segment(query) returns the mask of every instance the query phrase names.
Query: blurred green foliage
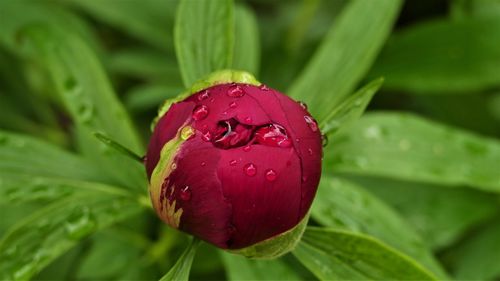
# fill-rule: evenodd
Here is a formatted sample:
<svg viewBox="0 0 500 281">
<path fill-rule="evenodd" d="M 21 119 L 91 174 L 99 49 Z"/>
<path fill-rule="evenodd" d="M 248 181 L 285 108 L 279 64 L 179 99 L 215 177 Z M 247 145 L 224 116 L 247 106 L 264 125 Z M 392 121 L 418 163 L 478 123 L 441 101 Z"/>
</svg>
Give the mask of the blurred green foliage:
<svg viewBox="0 0 500 281">
<path fill-rule="evenodd" d="M 500 276 L 500 21 L 500 0 L 309 0 L 279 1 L 245 0 L 0 0 L 0 213 L 0 279 L 75 280 L 175 280 L 213 280 L 456 279 L 498 280 Z M 222 67 L 250 71 L 261 81 L 306 103 L 330 139 L 324 151 L 324 174 L 311 213 L 310 227 L 295 251 L 279 259 L 266 261 L 244 259 L 199 242 L 160 223 L 150 208 L 144 167 L 95 139 L 94 132 L 102 133 L 142 156 L 149 136 L 149 125 L 161 102 L 174 97 L 200 77 Z"/>
</svg>

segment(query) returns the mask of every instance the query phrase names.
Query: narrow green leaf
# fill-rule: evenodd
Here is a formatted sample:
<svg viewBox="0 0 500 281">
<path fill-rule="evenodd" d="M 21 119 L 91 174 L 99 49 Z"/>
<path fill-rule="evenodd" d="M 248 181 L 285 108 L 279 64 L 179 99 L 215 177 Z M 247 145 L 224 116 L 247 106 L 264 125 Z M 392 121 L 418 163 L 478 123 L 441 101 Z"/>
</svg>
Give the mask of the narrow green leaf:
<svg viewBox="0 0 500 281">
<path fill-rule="evenodd" d="M 178 66 L 174 54 L 170 54 L 162 51 L 158 51 L 152 48 L 126 48 L 112 54 L 108 62 L 109 69 L 114 73 L 137 78 L 148 81 L 154 81 L 158 83 L 167 84 L 171 86 L 182 86 L 179 67 Z"/>
<path fill-rule="evenodd" d="M 451 186 L 466 185 L 489 191 L 500 192 L 500 174 L 498 170 L 498 159 L 500 159 L 500 141 L 483 137 L 458 129 L 432 122 L 410 114 L 394 113 L 374 113 L 365 115 L 351 126 L 340 132 L 325 152 L 325 167 L 336 171 L 357 174 L 382 176 L 390 178 L 441 184 Z"/>
<path fill-rule="evenodd" d="M 169 271 L 169 272 L 162 277 L 159 281 L 173 281 L 171 280 L 180 281 L 189 281 L 189 275 L 191 267 L 196 251 L 197 247 L 199 246 L 200 240 L 193 238 L 189 245 L 174 265 Z"/>
<path fill-rule="evenodd" d="M 469 18 L 458 21 L 439 19 L 430 21 L 410 27 L 394 35 L 381 54 L 370 75 L 375 77 L 382 75 L 388 79 L 383 88 L 396 91 L 406 91 L 415 93 L 432 94 L 473 93 L 500 85 L 500 30 L 500 17 L 488 17 L 486 18 Z"/>
<path fill-rule="evenodd" d="M 496 280 L 500 275 L 500 268 L 499 264 L 500 258 L 500 243 L 498 243 L 498 239 L 500 236 L 500 225 L 497 220 L 493 222 L 485 228 L 479 231 L 467 239 L 449 254 L 452 262 L 451 268 L 457 280 Z"/>
<path fill-rule="evenodd" d="M 50 2 L 44 1 L 16 0 L 18 1 L 0 1 L 0 16 L 2 19 L 2 24 L 0 24 L 0 42 L 11 51 L 17 53 L 19 49 L 19 39 L 18 33 L 22 27 L 31 24 L 48 24 L 53 25 L 82 37 L 93 50 L 99 50 L 97 39 L 89 27 L 86 23 L 70 12 Z"/>
<path fill-rule="evenodd" d="M 340 127 L 358 119 L 363 113 L 374 95 L 382 85 L 384 80 L 382 77 L 371 82 L 360 89 L 355 93 L 348 97 L 327 116 L 320 124 L 321 132 L 326 135 L 335 133 Z"/>
<path fill-rule="evenodd" d="M 451 189 L 435 185 L 362 176 L 348 177 L 353 181 L 362 185 L 395 209 L 417 230 L 420 235 L 433 250 L 440 250 L 449 246 L 456 242 L 465 235 L 474 227 L 487 221 L 497 214 L 500 209 L 499 196 L 490 194 L 467 188 L 458 187 Z"/>
<path fill-rule="evenodd" d="M 334 23 L 321 45 L 303 72 L 296 80 L 288 92 L 293 98 L 306 102 L 314 116 L 319 120 L 323 120 L 333 107 L 353 90 L 368 70 L 389 33 L 398 14 L 401 1 L 397 0 L 367 1 L 357 0 L 348 3 L 339 17 Z"/>
<path fill-rule="evenodd" d="M 0 242 L 0 279 L 7 280 L 25 280 L 29 279 L 56 258 L 74 246 L 82 239 L 94 232 L 136 214 L 142 209 L 133 197 L 126 197 L 116 192 L 110 193 L 102 191 L 84 195 L 71 196 L 58 201 L 38 211 L 27 217 L 10 229 Z M 82 183 L 82 185 L 93 185 L 93 183 Z"/>
<path fill-rule="evenodd" d="M 104 171 L 111 175 L 122 185 L 134 188 L 145 186 L 146 181 L 142 165 L 123 156 L 113 151 L 105 150 L 108 148 L 100 143 L 92 136 L 92 132 L 102 132 L 137 153 L 143 153 L 143 146 L 125 109 L 117 98 L 105 73 L 98 60 L 84 42 L 80 38 L 69 33 L 65 33 L 53 26 L 31 25 L 24 28 L 20 34 L 26 50 L 26 54 L 46 68 L 56 90 L 72 117 L 79 132 L 79 137 L 85 139 L 87 144 L 85 153 L 102 165 Z"/>
<path fill-rule="evenodd" d="M 204 0 L 197 1 L 189 0 L 181 0 L 179 4 L 176 19 L 174 32 L 175 42 L 175 48 L 185 88 L 191 86 L 195 81 L 212 72 L 218 70 L 231 67 L 233 53 L 234 37 L 233 0 L 220 0 L 216 1 Z"/>
<path fill-rule="evenodd" d="M 329 176 L 323 176 L 311 212 L 312 217 L 322 225 L 349 230 L 358 233 L 362 233 L 370 235 L 389 245 L 411 257 L 434 272 L 435 275 L 444 279 L 448 278 L 446 274 L 427 247 L 413 229 L 396 213 L 389 207 L 359 186 L 346 180 Z"/>
<path fill-rule="evenodd" d="M 102 174 L 102 171 L 81 157 L 65 151 L 55 146 L 30 137 L 6 132 L 0 130 L 0 178 L 11 175 L 24 175 L 27 177 L 36 177 L 34 176 L 65 178 L 70 179 L 91 180 L 107 182 L 109 178 Z"/>
<path fill-rule="evenodd" d="M 352 232 L 310 227 L 305 233 L 302 240 L 293 253 L 299 260 L 321 280 L 436 280 L 435 276 L 413 260 L 389 247 L 377 240 L 369 236 L 358 234 Z"/>
<path fill-rule="evenodd" d="M 84 11 L 100 21 L 122 30 L 130 35 L 146 42 L 158 48 L 166 50 L 173 50 L 172 32 L 174 19 L 175 9 L 177 2 L 176 0 L 143 0 L 139 1 L 135 0 L 109 0 L 97 1 L 93 0 L 89 1 L 85 0 L 64 0 L 67 2 Z"/>
<path fill-rule="evenodd" d="M 265 260 L 255 260 L 221 251 L 221 254 L 225 267 L 228 279 L 231 280 L 301 280 L 300 276 L 281 259 Z"/>
<path fill-rule="evenodd" d="M 132 196 L 129 192 L 102 184 L 71 179 L 52 178 L 27 175 L 2 175 L 0 179 L 0 205 L 11 205 L 31 203 L 49 203 L 67 197 L 79 195 L 90 195 L 101 192 L 105 192 L 109 194 L 114 194 L 124 196 Z"/>
<path fill-rule="evenodd" d="M 155 110 L 159 108 L 162 103 L 167 99 L 170 99 L 175 97 L 184 91 L 183 87 L 168 86 L 160 84 L 147 84 L 136 87 L 132 89 L 126 94 L 124 103 L 128 109 L 134 112 L 142 112 L 147 111 L 153 109 Z"/>
<path fill-rule="evenodd" d="M 259 31 L 256 17 L 254 11 L 244 5 L 240 4 L 235 6 L 235 29 L 234 48 L 233 69 L 242 70 L 249 72 L 255 75 L 258 73 L 260 61 L 260 44 Z"/>
<path fill-rule="evenodd" d="M 110 138 L 103 134 L 96 132 L 95 131 L 94 136 L 106 145 L 112 148 L 123 155 L 127 156 L 128 157 L 141 163 L 145 160 L 140 156 L 136 154 L 127 148 Z"/>
</svg>

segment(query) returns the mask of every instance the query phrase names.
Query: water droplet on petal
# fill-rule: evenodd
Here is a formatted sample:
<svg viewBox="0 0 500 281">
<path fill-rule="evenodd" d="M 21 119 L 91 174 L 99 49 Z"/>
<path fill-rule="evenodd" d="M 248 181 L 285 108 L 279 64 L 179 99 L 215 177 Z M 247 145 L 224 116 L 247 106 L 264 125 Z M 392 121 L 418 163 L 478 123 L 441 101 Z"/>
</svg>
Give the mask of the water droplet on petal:
<svg viewBox="0 0 500 281">
<path fill-rule="evenodd" d="M 201 162 L 201 164 L 199 164 L 203 167 L 206 166 L 206 162 Z"/>
<path fill-rule="evenodd" d="M 180 190 L 180 194 L 179 194 L 181 199 L 185 201 L 189 201 L 191 198 L 191 191 L 189 190 L 189 186 L 185 186 L 184 188 Z"/>
<path fill-rule="evenodd" d="M 265 91 L 269 91 L 269 87 L 267 85 L 263 84 L 262 83 L 259 87 L 260 90 Z"/>
<path fill-rule="evenodd" d="M 302 176 L 302 182 L 306 182 L 307 181 L 307 177 L 306 176 Z"/>
<path fill-rule="evenodd" d="M 229 162 L 230 166 L 234 166 L 238 163 L 237 162 L 236 160 L 232 160 Z"/>
<path fill-rule="evenodd" d="M 308 115 L 304 116 L 304 119 L 305 121 L 308 125 L 310 129 L 314 132 L 316 132 L 318 130 L 318 126 L 315 120 L 310 116 L 306 116 Z"/>
<path fill-rule="evenodd" d="M 211 131 L 207 131 L 204 133 L 202 133 L 201 137 L 203 141 L 210 142 L 212 140 L 212 136 L 210 132 Z"/>
<path fill-rule="evenodd" d="M 309 109 L 308 108 L 307 104 L 303 102 L 299 102 L 299 105 L 305 110 Z"/>
<path fill-rule="evenodd" d="M 247 145 L 243 147 L 243 151 L 247 152 L 251 150 L 251 145 Z"/>
<path fill-rule="evenodd" d="M 245 91 L 238 85 L 233 85 L 235 86 L 231 86 L 227 93 L 228 96 L 233 97 L 241 97 L 245 95 Z"/>
<path fill-rule="evenodd" d="M 194 136 L 195 134 L 195 130 L 190 126 L 186 126 L 182 128 L 180 133 L 181 139 L 186 140 L 187 140 Z"/>
<path fill-rule="evenodd" d="M 234 109 L 235 108 L 237 107 L 237 103 L 234 101 L 230 103 L 229 106 L 229 107 Z"/>
<path fill-rule="evenodd" d="M 308 148 L 308 151 L 309 155 L 313 155 L 313 150 L 310 148 Z"/>
<path fill-rule="evenodd" d="M 250 163 L 249 163 L 245 165 L 243 169 L 246 175 L 251 176 L 255 176 L 257 172 L 256 166 L 254 164 Z"/>
<path fill-rule="evenodd" d="M 252 118 L 250 117 L 246 117 L 244 120 L 245 123 L 251 123 L 252 122 Z"/>
<path fill-rule="evenodd" d="M 197 121 L 205 119 L 208 115 L 209 111 L 208 112 L 208 107 L 205 105 L 198 105 L 193 111 L 192 118 Z"/>
<path fill-rule="evenodd" d="M 208 91 L 209 90 L 204 90 L 203 92 L 198 95 L 198 100 L 200 101 L 205 100 L 210 97 L 210 95 Z"/>
<path fill-rule="evenodd" d="M 268 171 L 267 169 L 265 176 L 268 181 L 275 181 L 277 178 L 277 174 L 274 170 L 270 169 Z"/>
<path fill-rule="evenodd" d="M 171 170 L 175 170 L 177 168 L 177 164 L 176 163 L 172 163 L 171 166 Z"/>
</svg>

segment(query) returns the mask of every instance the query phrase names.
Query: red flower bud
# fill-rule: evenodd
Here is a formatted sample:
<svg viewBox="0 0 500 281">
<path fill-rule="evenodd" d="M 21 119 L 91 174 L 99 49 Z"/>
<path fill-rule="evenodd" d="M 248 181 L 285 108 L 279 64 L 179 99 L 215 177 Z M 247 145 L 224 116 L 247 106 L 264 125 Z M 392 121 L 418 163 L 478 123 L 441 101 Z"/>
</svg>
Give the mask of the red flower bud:
<svg viewBox="0 0 500 281">
<path fill-rule="evenodd" d="M 322 150 L 321 135 L 315 120 L 310 116 L 305 107 L 279 92 L 262 85 L 246 73 L 224 71 L 211 76 L 208 80 L 195 85 L 192 94 L 162 110 L 150 141 L 145 164 L 150 183 L 150 191 L 153 205 L 159 216 L 170 225 L 224 249 L 235 250 L 247 248 L 291 232 L 299 224 L 304 225 L 320 179 Z M 259 256 L 255 251 L 248 254 Z"/>
</svg>

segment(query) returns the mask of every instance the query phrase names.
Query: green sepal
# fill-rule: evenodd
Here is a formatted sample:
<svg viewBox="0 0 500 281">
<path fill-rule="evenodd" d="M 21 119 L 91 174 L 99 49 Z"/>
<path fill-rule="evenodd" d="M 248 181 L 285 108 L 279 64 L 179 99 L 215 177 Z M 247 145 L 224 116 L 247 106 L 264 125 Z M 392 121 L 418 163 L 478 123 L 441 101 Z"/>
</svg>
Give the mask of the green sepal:
<svg viewBox="0 0 500 281">
<path fill-rule="evenodd" d="M 306 228 L 309 217 L 308 213 L 297 226 L 287 231 L 276 236 L 270 238 L 248 247 L 236 250 L 226 250 L 229 252 L 235 254 L 242 255 L 248 258 L 257 259 L 274 259 L 282 256 L 288 253 L 294 249 L 300 240 Z"/>
<path fill-rule="evenodd" d="M 189 96 L 204 89 L 217 85 L 231 83 L 237 83 L 248 84 L 258 86 L 262 84 L 251 74 L 247 72 L 227 69 L 214 72 L 209 74 L 203 78 L 197 81 L 188 89 L 182 93 L 171 99 L 167 99 L 159 108 L 157 117 L 153 121 L 151 125 L 151 130 L 155 130 L 154 129 L 159 119 L 170 109 L 171 105 L 177 102 L 181 101 L 185 99 Z"/>
</svg>

